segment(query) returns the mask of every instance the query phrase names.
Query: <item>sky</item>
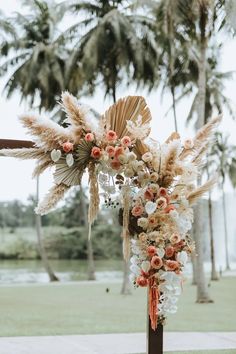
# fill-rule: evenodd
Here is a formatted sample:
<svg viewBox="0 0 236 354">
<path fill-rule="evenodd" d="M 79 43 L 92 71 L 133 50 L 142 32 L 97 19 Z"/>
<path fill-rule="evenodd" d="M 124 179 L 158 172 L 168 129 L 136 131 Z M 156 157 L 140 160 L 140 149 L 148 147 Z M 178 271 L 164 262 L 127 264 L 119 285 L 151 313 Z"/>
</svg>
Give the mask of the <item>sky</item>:
<svg viewBox="0 0 236 354">
<path fill-rule="evenodd" d="M 30 194 L 35 194 L 36 183 L 31 177 L 34 166 L 34 162 L 30 161 L 18 161 L 12 158 L 0 157 L 0 201 L 18 199 L 25 202 Z M 151 111 L 153 120 L 151 124 L 152 128 L 151 136 L 161 142 L 165 140 L 174 129 L 173 116 L 171 112 L 166 118 L 165 114 L 171 104 L 171 98 L 167 91 L 162 100 L 159 89 L 150 93 L 143 90 L 137 90 L 137 88 L 131 85 L 128 89 L 124 88 L 118 90 L 118 98 L 127 95 L 140 95 L 144 96 Z M 18 117 L 21 113 L 30 112 L 25 103 L 20 104 L 19 94 L 15 94 L 11 99 L 7 100 L 3 92 L 4 80 L 0 79 L 0 138 L 17 139 L 31 139 L 26 134 L 25 130 L 21 126 L 19 122 Z M 224 41 L 224 46 L 220 66 L 223 71 L 236 71 L 236 63 L 235 59 L 236 51 L 236 39 Z M 184 138 L 192 137 L 194 133 L 192 128 L 185 126 L 185 119 L 188 113 L 191 103 L 191 97 L 181 102 L 177 107 L 177 116 L 180 134 Z M 82 102 L 88 104 L 101 113 L 105 111 L 113 102 L 108 98 L 104 99 L 104 92 L 102 87 L 97 89 L 96 93 L 93 98 L 84 97 Z M 224 118 L 220 128 L 224 132 L 230 134 L 230 142 L 236 144 L 236 122 L 231 119 L 225 111 Z M 21 11 L 21 1 L 13 0 L 8 0 L 0 3 L 0 8 L 5 14 L 9 14 L 13 11 Z M 40 180 L 40 186 L 41 195 L 44 195 L 52 184 L 52 171 L 44 173 Z M 236 84 L 234 76 L 234 80 L 228 82 L 224 93 L 233 101 L 236 111 Z M 227 183 L 227 190 L 230 191 L 231 187 Z"/>
</svg>

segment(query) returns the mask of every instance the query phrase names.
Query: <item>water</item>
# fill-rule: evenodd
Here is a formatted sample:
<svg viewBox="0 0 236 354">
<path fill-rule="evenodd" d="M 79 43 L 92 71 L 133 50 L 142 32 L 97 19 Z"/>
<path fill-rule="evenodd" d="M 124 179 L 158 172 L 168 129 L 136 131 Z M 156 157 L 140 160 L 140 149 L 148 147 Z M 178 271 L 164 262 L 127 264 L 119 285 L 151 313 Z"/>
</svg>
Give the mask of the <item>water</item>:
<svg viewBox="0 0 236 354">
<path fill-rule="evenodd" d="M 44 269 L 40 260 L 0 260 L 0 284 L 25 283 L 48 283 L 48 276 Z M 87 260 L 51 260 L 50 264 L 54 272 L 59 278 L 61 282 L 78 281 L 87 279 Z M 103 260 L 101 261 L 95 261 L 96 277 L 97 281 L 118 281 L 122 279 L 122 260 Z"/>
</svg>

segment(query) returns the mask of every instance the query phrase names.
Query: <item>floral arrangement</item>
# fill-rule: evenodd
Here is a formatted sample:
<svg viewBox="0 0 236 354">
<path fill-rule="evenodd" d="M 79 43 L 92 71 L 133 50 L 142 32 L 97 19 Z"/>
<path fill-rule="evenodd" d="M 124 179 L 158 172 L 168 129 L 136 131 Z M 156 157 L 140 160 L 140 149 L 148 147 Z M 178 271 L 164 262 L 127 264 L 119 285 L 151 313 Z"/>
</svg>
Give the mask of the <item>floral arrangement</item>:
<svg viewBox="0 0 236 354">
<path fill-rule="evenodd" d="M 176 312 L 177 308 L 176 303 L 182 287 L 182 274 L 189 255 L 193 250 L 194 246 L 189 234 L 193 220 L 192 204 L 215 184 L 215 177 L 201 186 L 197 186 L 196 182 L 206 151 L 221 117 L 214 118 L 198 132 L 193 140 L 189 139 L 182 143 L 178 134 L 173 132 L 163 145 L 149 138 L 151 115 L 144 98 L 139 96 L 131 96 L 121 99 L 104 113 L 96 125 L 86 110 L 78 103 L 77 99 L 66 92 L 62 96 L 62 106 L 67 115 L 66 128 L 46 119 L 29 115 L 25 115 L 20 118 L 23 124 L 35 138 L 33 148 L 9 149 L 2 150 L 3 155 L 26 159 L 37 159 L 37 164 L 33 174 L 37 176 L 49 167 L 54 167 L 54 185 L 44 199 L 36 208 L 36 213 L 46 214 L 55 206 L 69 188 L 80 184 L 84 172 L 88 169 L 90 189 L 90 202 L 88 216 L 91 231 L 91 225 L 95 219 L 99 208 L 99 198 L 103 196 L 106 207 L 119 207 L 119 218 L 123 228 L 124 258 L 129 259 L 131 250 L 131 277 L 135 287 L 148 287 L 149 297 L 149 312 L 152 328 L 156 328 L 158 321 L 163 324 L 168 314 Z"/>
</svg>

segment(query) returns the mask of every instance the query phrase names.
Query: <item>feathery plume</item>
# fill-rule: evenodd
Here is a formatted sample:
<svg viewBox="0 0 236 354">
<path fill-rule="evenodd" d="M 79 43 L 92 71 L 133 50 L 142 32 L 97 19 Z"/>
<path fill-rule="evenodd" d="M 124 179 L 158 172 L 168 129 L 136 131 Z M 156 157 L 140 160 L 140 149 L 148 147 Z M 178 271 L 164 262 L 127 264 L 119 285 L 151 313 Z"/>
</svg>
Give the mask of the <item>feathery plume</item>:
<svg viewBox="0 0 236 354">
<path fill-rule="evenodd" d="M 99 197 L 99 193 L 98 182 L 95 170 L 95 166 L 94 164 L 90 164 L 88 167 L 89 176 L 90 190 L 90 200 L 88 214 L 88 220 L 91 225 L 94 221 L 96 219 L 99 208 L 99 201 L 100 203 Z"/>
<path fill-rule="evenodd" d="M 192 205 L 197 202 L 196 201 L 213 187 L 217 182 L 217 176 L 214 177 L 205 183 L 201 186 L 197 188 L 188 194 L 187 199 L 188 200 L 190 205 Z"/>
<path fill-rule="evenodd" d="M 32 177 L 33 178 L 35 178 L 40 175 L 49 167 L 54 165 L 53 161 L 51 160 L 43 160 L 45 161 L 40 161 L 36 166 L 33 172 Z"/>
<path fill-rule="evenodd" d="M 171 133 L 171 134 L 167 139 L 165 142 L 167 144 L 174 140 L 176 140 L 180 139 L 180 135 L 176 132 L 175 132 Z"/>
<path fill-rule="evenodd" d="M 58 185 L 54 185 L 49 191 L 44 198 L 38 205 L 35 209 L 36 214 L 44 215 L 46 214 L 57 205 L 57 204 L 64 196 L 69 187 L 64 184 L 60 184 Z"/>
<path fill-rule="evenodd" d="M 32 116 L 34 115 L 24 115 L 19 118 L 23 124 L 28 130 L 30 134 L 36 136 L 36 144 L 41 148 L 46 150 L 51 150 L 55 149 L 60 148 L 63 143 L 69 141 L 73 141 L 73 137 L 68 129 L 62 127 L 56 123 L 48 119 Z"/>
<path fill-rule="evenodd" d="M 36 148 L 18 148 L 14 149 L 1 149 L 1 155 L 8 157 L 13 157 L 25 160 L 28 159 L 35 159 L 42 158 L 46 156 L 44 149 Z"/>
</svg>

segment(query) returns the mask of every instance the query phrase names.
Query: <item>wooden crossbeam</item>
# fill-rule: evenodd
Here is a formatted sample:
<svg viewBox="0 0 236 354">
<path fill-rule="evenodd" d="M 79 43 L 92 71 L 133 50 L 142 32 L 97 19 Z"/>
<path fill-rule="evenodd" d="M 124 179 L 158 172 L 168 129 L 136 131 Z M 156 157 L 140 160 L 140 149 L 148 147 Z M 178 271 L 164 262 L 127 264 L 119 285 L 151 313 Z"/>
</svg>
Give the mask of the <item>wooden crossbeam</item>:
<svg viewBox="0 0 236 354">
<path fill-rule="evenodd" d="M 8 148 L 12 149 L 17 148 L 32 148 L 34 145 L 35 144 L 31 141 L 22 140 L 4 139 L 0 139 L 0 149 Z"/>
</svg>

